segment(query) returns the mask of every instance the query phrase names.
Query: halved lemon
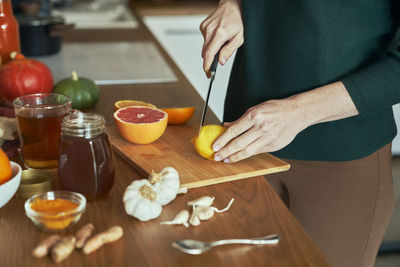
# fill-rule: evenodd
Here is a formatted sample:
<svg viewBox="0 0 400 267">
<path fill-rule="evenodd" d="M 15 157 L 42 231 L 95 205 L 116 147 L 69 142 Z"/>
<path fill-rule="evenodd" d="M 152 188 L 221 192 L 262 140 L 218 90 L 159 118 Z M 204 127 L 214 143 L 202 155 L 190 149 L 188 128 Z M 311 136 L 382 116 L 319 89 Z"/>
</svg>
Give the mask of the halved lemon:
<svg viewBox="0 0 400 267">
<path fill-rule="evenodd" d="M 199 135 L 195 137 L 191 140 L 198 154 L 207 159 L 212 160 L 214 159 L 214 152 L 212 148 L 212 146 L 216 139 L 224 132 L 225 132 L 226 128 L 220 125 L 216 125 L 210 124 L 211 125 L 206 125 L 201 128 Z"/>
</svg>

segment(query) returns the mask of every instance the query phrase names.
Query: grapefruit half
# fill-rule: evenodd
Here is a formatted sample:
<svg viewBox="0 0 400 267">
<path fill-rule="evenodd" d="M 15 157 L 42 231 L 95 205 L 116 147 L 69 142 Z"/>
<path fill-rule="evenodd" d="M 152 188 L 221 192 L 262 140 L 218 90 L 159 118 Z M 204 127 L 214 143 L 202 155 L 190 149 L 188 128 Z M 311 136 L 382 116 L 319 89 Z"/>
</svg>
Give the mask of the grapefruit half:
<svg viewBox="0 0 400 267">
<path fill-rule="evenodd" d="M 186 123 L 193 115 L 195 111 L 195 107 L 183 107 L 181 108 L 163 108 L 162 110 L 168 113 L 168 124 L 173 125 L 178 125 Z"/>
<path fill-rule="evenodd" d="M 164 132 L 167 126 L 168 118 L 168 114 L 165 112 L 156 108 L 149 107 L 135 106 L 128 106 L 130 107 L 121 108 L 114 112 L 114 121 L 117 128 L 121 136 L 128 141 L 132 143 L 139 144 L 148 144 L 153 142 L 160 138 Z"/>
<path fill-rule="evenodd" d="M 150 103 L 145 102 L 137 100 L 120 100 L 114 103 L 114 111 L 115 111 L 121 108 L 131 106 L 140 106 L 151 107 L 156 108 L 156 106 Z"/>
</svg>

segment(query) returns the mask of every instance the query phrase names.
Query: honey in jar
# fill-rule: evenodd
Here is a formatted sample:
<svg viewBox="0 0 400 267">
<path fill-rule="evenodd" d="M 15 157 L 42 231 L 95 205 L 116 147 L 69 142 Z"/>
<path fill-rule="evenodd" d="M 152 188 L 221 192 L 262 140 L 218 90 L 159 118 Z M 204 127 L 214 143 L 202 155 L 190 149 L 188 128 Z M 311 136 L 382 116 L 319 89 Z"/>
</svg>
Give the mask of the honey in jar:
<svg viewBox="0 0 400 267">
<path fill-rule="evenodd" d="M 63 190 L 67 190 L 81 193 L 90 201 L 106 197 L 113 185 L 114 181 L 114 166 L 111 148 L 109 140 L 105 130 L 105 121 L 103 116 L 97 114 L 81 113 L 67 115 L 63 120 L 61 138 L 59 149 L 58 172 L 58 186 Z"/>
</svg>

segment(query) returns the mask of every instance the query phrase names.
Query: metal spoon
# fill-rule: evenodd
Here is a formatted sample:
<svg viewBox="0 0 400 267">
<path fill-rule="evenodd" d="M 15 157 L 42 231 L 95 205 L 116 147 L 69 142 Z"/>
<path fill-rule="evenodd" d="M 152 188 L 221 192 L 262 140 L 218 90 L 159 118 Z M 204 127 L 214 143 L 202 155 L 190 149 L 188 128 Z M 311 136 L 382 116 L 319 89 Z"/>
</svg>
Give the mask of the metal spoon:
<svg viewBox="0 0 400 267">
<path fill-rule="evenodd" d="M 265 244 L 270 245 L 274 245 L 279 243 L 280 238 L 280 234 L 273 234 L 265 237 L 250 239 L 232 239 L 222 240 L 211 242 L 205 242 L 194 240 L 178 240 L 173 242 L 172 245 L 175 248 L 183 252 L 194 255 L 201 254 L 216 246 L 230 244 L 242 244 L 263 245 Z"/>
</svg>

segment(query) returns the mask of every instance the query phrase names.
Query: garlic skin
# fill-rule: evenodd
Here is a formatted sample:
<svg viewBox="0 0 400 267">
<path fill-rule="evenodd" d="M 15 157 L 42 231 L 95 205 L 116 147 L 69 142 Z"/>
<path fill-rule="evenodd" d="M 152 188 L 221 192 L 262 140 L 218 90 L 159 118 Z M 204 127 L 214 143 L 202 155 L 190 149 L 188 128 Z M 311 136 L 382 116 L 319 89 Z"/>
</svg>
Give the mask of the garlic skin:
<svg viewBox="0 0 400 267">
<path fill-rule="evenodd" d="M 199 198 L 198 198 L 194 200 L 187 202 L 188 206 L 194 206 L 192 207 L 201 206 L 207 206 L 207 207 L 211 206 L 215 198 L 216 197 L 204 196 Z"/>
<path fill-rule="evenodd" d="M 182 210 L 182 211 L 178 213 L 172 221 L 164 221 L 159 224 L 175 225 L 179 225 L 181 224 L 187 227 L 189 226 L 188 222 L 189 216 L 189 212 L 186 210 Z"/>
<path fill-rule="evenodd" d="M 149 181 L 152 185 L 157 194 L 157 200 L 161 205 L 165 205 L 169 203 L 174 199 L 175 199 L 179 189 L 180 185 L 180 181 L 178 172 L 174 168 L 170 167 L 165 167 L 160 173 L 152 172 L 149 177 Z"/>
<path fill-rule="evenodd" d="M 157 200 L 157 193 L 153 189 L 151 184 L 147 179 L 143 179 L 134 181 L 128 186 L 124 194 L 123 199 L 125 210 L 128 214 L 133 216 L 141 221 L 147 221 L 156 218 L 160 215 L 162 210 L 162 206 Z"/>
<path fill-rule="evenodd" d="M 225 208 L 220 210 L 215 207 L 209 207 L 212 209 L 216 212 L 218 213 L 222 213 L 229 210 L 231 206 L 234 201 L 234 199 L 233 197 Z"/>
</svg>

